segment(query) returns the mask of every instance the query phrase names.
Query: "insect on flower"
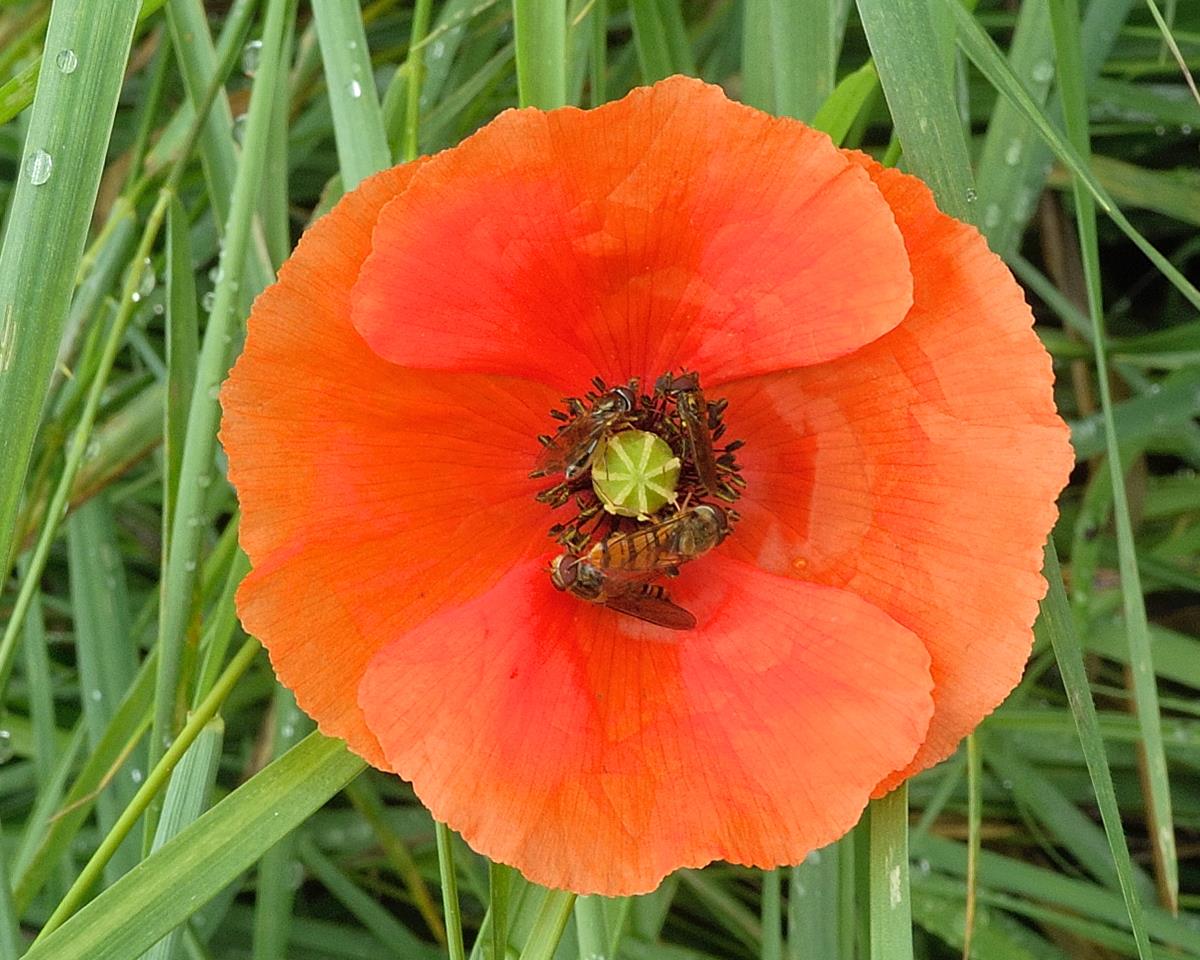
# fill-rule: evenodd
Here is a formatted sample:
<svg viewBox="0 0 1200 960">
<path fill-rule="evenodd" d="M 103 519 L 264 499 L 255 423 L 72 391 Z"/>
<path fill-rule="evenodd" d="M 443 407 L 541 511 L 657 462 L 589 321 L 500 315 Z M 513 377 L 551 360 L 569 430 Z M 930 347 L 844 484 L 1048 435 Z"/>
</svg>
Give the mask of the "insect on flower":
<svg viewBox="0 0 1200 960">
<path fill-rule="evenodd" d="M 551 567 L 551 581 L 555 587 L 587 602 L 596 603 L 655 625 L 674 630 L 689 630 L 696 626 L 694 614 L 672 602 L 662 586 L 648 581 L 645 574 L 629 574 L 616 570 L 603 570 L 585 557 L 565 553 L 553 559 Z"/>
<path fill-rule="evenodd" d="M 302 708 L 371 764 L 405 778 L 428 809 L 480 852 L 546 886 L 615 896 L 647 892 L 672 870 L 720 859 L 764 867 L 796 863 L 853 827 L 869 799 L 945 758 L 1018 682 L 1031 646 L 1044 544 L 1074 457 L 1053 400 L 1053 372 L 1018 284 L 975 229 L 942 213 L 925 185 L 790 118 L 773 117 L 729 100 L 719 87 L 677 76 L 592 110 L 508 110 L 453 148 L 367 178 L 310 228 L 250 315 L 244 351 L 222 391 L 222 437 L 242 513 L 238 534 L 253 568 L 238 590 L 238 613 Z M 546 411 L 591 383 L 544 446 Z"/>
<path fill-rule="evenodd" d="M 700 388 L 698 374 L 692 371 L 676 376 L 665 374 L 656 381 L 655 388 L 656 394 L 674 402 L 685 430 L 688 452 L 694 463 L 701 483 L 706 492 L 716 495 L 721 488 L 709 420 L 709 407 Z"/>
<path fill-rule="evenodd" d="M 590 406 L 575 398 L 568 400 L 568 409 L 575 418 L 564 424 L 554 435 L 539 436 L 545 447 L 529 477 L 535 478 L 562 473 L 567 481 L 575 480 L 588 469 L 604 436 L 615 428 L 625 416 L 632 411 L 636 402 L 637 382 L 624 386 L 619 386 L 593 396 Z M 597 386 L 604 389 L 601 381 Z"/>
</svg>

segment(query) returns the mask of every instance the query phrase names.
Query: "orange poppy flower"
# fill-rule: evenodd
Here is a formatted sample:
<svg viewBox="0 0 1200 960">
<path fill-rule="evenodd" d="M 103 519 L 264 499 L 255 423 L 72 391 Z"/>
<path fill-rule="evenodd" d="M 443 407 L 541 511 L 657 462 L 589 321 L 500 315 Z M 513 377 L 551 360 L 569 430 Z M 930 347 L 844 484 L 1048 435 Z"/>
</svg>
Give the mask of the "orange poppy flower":
<svg viewBox="0 0 1200 960">
<path fill-rule="evenodd" d="M 243 510 L 241 541 L 254 566 L 238 595 L 240 614 L 306 712 L 371 763 L 408 779 L 423 802 L 479 851 L 542 884 L 607 895 L 648 891 L 673 869 L 721 859 L 765 867 L 796 862 L 853 826 L 869 797 L 940 760 L 1007 695 L 1022 673 L 1039 598 L 1041 549 L 1074 458 L 1051 396 L 1052 371 L 1019 288 L 975 230 L 938 212 L 926 186 L 802 125 L 729 102 L 717 87 L 676 77 L 594 110 L 509 110 L 453 150 L 369 178 L 310 229 L 250 317 L 245 351 L 222 392 L 224 442 Z M 694 629 L 673 631 L 555 589 L 547 572 L 561 548 L 546 533 L 556 514 L 534 497 L 547 481 L 533 478 L 552 409 L 598 376 L 611 385 L 696 370 L 709 398 L 721 398 L 744 484 L 736 527 L 716 549 L 665 578 L 671 603 L 695 617 Z"/>
</svg>

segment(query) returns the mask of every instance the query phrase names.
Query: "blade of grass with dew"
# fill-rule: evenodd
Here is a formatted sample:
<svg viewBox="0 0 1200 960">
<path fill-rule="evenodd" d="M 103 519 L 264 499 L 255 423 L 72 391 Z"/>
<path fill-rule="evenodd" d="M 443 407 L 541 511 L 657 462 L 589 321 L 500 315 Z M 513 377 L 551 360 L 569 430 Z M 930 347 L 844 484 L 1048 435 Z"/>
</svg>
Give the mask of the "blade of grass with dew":
<svg viewBox="0 0 1200 960">
<path fill-rule="evenodd" d="M 1014 75 L 991 39 L 973 17 L 959 6 L 956 0 L 934 0 L 957 21 L 959 44 L 979 69 L 1000 94 L 1011 101 L 1032 124 L 1054 153 L 1080 180 L 1111 220 L 1146 256 L 1191 305 L 1200 310 L 1200 291 L 1134 227 L 1091 173 L 1087 164 L 1055 128 L 1033 101 L 1018 78 Z"/>
<path fill-rule="evenodd" d="M 313 8 L 320 43 L 328 96 L 332 110 L 336 143 L 344 190 L 348 191 L 366 177 L 391 165 L 391 160 L 360 11 L 356 5 L 317 3 Z"/>
<path fill-rule="evenodd" d="M 262 173 L 272 110 L 278 105 L 274 90 L 283 69 L 280 58 L 286 20 L 294 16 L 295 0 L 269 0 L 263 32 L 263 46 L 252 89 L 242 157 L 237 169 L 220 258 L 212 308 L 209 314 L 189 408 L 186 435 L 181 462 L 178 500 L 162 580 L 155 703 L 148 766 L 155 766 L 175 728 L 183 701 L 179 687 L 184 647 L 193 631 L 194 593 L 205 525 L 204 511 L 209 479 L 215 469 L 216 435 L 220 414 L 216 391 L 228 372 L 235 317 L 250 243 L 256 193 Z M 148 834 L 153 829 L 157 804 L 145 821 Z"/>
<path fill-rule="evenodd" d="M 774 112 L 810 122 L 836 88 L 836 40 L 837 0 L 769 0 L 769 14 L 774 92 Z"/>
<path fill-rule="evenodd" d="M 0 700 L 7 684 L 15 654 L 15 646 L 24 612 L 40 580 L 75 477 L 89 444 L 91 432 L 107 381 L 133 311 L 134 297 L 140 278 L 140 270 L 126 271 L 119 307 L 105 337 L 95 371 L 87 387 L 86 399 L 70 441 L 56 487 L 44 515 L 43 524 L 25 576 L 21 583 L 11 616 L 0 639 Z M 149 218 L 133 262 L 139 265 L 145 260 L 165 212 L 165 195 L 161 195 Z"/>
<path fill-rule="evenodd" d="M 99 743 L 89 754 L 60 805 L 49 795 L 41 799 L 27 821 L 14 865 L 15 882 L 14 895 L 19 909 L 24 911 L 42 889 L 56 865 L 70 850 L 74 838 L 87 819 L 100 789 L 110 774 L 134 749 L 148 728 L 153 686 L 153 656 L 142 664 L 137 678 L 127 692 Z M 72 741 L 72 747 L 62 751 L 55 777 L 65 781 L 73 768 L 75 754 L 80 751 L 86 736 L 82 720 Z"/>
<path fill-rule="evenodd" d="M 515 38 L 517 74 L 520 106 L 532 106 L 548 109 L 566 105 L 566 0 L 513 0 L 513 26 Z"/>
<path fill-rule="evenodd" d="M 102 19 L 89 16 L 87 2 L 60 0 L 53 6 L 46 39 L 48 69 L 35 97 L 25 143 L 21 172 L 9 207 L 4 241 L 0 253 L 0 406 L 5 416 L 5 429 L 0 432 L 0 568 L 9 569 L 18 505 L 45 394 L 48 386 L 95 201 L 139 5 L 131 0 L 114 1 Z"/>
<path fill-rule="evenodd" d="M 133 872 L 101 894 L 60 927 L 33 946 L 23 960 L 127 960 L 145 950 L 231 882 L 275 842 L 306 819 L 366 766 L 339 742 L 314 734 L 217 804 Z"/>
<path fill-rule="evenodd" d="M 70 583 L 83 714 L 90 746 L 94 747 L 103 736 L 124 691 L 129 688 L 136 673 L 135 652 L 129 643 L 128 592 L 116 537 L 115 521 L 107 497 L 102 495 L 86 503 L 67 523 Z M 121 811 L 133 797 L 138 782 L 134 777 L 135 766 L 118 770 L 96 800 L 97 822 L 103 831 L 111 830 Z M 105 874 L 109 884 L 134 867 L 138 860 L 137 850 L 126 844 L 116 853 Z"/>
<path fill-rule="evenodd" d="M 1041 616 L 1036 627 L 1050 638 L 1077 729 L 1112 855 L 1132 930 L 1138 945 L 1139 958 L 1149 960 L 1153 956 L 1147 931 L 1141 902 L 1134 884 L 1131 860 L 1118 808 L 1111 774 L 1083 661 L 1082 651 L 1075 633 L 1074 620 L 1063 587 L 1062 575 L 1054 545 L 1051 541 L 1046 548 L 1044 574 L 1049 585 L 1047 594 L 1041 604 Z"/>
<path fill-rule="evenodd" d="M 198 818 L 208 805 L 208 800 L 216 777 L 224 734 L 224 724 L 218 716 L 206 724 L 192 745 L 188 749 L 171 775 L 167 786 L 162 815 L 158 824 L 151 851 L 157 850 Z M 141 960 L 170 960 L 176 953 L 184 932 L 182 925 L 174 929 L 142 955 Z"/>
<path fill-rule="evenodd" d="M 166 17 L 179 70 L 193 111 L 203 103 L 208 86 L 215 76 L 224 77 L 232 68 L 258 0 L 239 0 L 232 6 L 225 27 L 226 41 L 220 50 L 214 48 L 202 0 L 167 0 Z M 208 186 L 208 195 L 218 231 L 227 231 L 238 170 L 238 154 L 233 136 L 233 115 L 223 87 L 207 112 L 199 144 L 201 161 Z M 260 234 L 249 247 L 247 269 L 248 293 L 251 297 L 274 279 L 268 251 Z M 255 63 L 250 69 L 251 74 L 258 68 Z"/>
<path fill-rule="evenodd" d="M 928 41 L 949 29 L 944 12 L 928 0 L 857 0 L 859 12 L 899 139 L 910 168 L 932 188 L 942 211 L 963 220 L 971 221 L 976 193 L 968 150 L 954 96 L 950 62 L 940 57 L 939 48 Z"/>
<path fill-rule="evenodd" d="M 156 797 L 161 795 L 173 770 L 210 720 L 214 717 L 233 687 L 251 665 L 261 648 L 255 640 L 248 640 L 231 662 L 205 701 L 192 713 L 183 728 L 157 763 L 148 773 L 142 785 L 93 854 L 64 898 L 60 901 L 34 941 L 35 945 L 59 927 L 81 907 L 99 876 Z"/>
<path fill-rule="evenodd" d="M 911 906 L 909 900 L 908 803 L 907 785 L 903 784 L 885 796 L 870 803 L 870 850 L 869 871 L 870 903 L 870 960 L 911 960 L 913 955 Z"/>
<path fill-rule="evenodd" d="M 1015 104 L 1002 96 L 993 110 L 977 168 L 983 211 L 981 222 L 992 248 L 1006 258 L 1015 253 L 1034 208 L 1034 200 L 1040 192 L 1052 153 L 1038 138 L 1037 128 Z M 1056 96 L 1046 98 L 1055 74 L 1053 43 L 1045 3 L 1021 5 L 1008 60 L 1012 73 L 1026 83 L 1034 103 L 1046 105 L 1045 113 L 1057 122 L 1060 112 Z M 1135 0 L 1094 0 L 1088 6 L 1083 25 L 1085 75 L 1089 89 L 1098 75 Z"/>
<path fill-rule="evenodd" d="M 1156 852 L 1156 868 L 1163 898 L 1171 911 L 1178 911 L 1179 880 L 1170 790 L 1144 596 L 1140 582 L 1134 534 L 1112 409 L 1104 326 L 1096 215 L 1092 198 L 1077 179 L 1074 193 L 1080 242 L 1092 326 L 1096 374 L 1104 417 L 1106 448 L 1113 498 L 1113 514 L 1117 532 L 1118 559 L 1130 648 L 1136 710 L 1142 732 L 1152 842 Z M 1085 159 L 1090 151 L 1086 96 L 1084 88 L 1078 30 L 1079 17 L 1076 0 L 1051 0 L 1050 6 L 1059 68 L 1059 85 L 1069 137 L 1074 149 Z"/>
</svg>

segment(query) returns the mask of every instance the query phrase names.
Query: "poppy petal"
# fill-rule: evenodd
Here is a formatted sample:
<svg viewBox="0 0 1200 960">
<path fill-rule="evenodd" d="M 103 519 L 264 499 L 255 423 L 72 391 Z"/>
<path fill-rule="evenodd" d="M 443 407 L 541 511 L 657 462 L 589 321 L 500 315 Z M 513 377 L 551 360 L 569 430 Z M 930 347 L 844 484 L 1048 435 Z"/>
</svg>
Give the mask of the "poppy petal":
<svg viewBox="0 0 1200 960">
<path fill-rule="evenodd" d="M 426 162 L 407 191 L 382 210 L 370 255 L 354 291 L 354 323 L 378 355 L 404 366 L 497 373 L 539 379 L 572 393 L 598 373 L 612 382 L 680 367 L 707 369 L 706 383 L 829 360 L 869 343 L 899 323 L 911 303 L 911 280 L 904 246 L 890 210 L 867 175 L 823 135 L 794 120 L 775 118 L 727 100 L 718 87 L 678 76 L 594 110 L 508 111 L 459 146 Z"/>
<path fill-rule="evenodd" d="M 719 859 L 760 866 L 794 863 L 852 827 L 878 779 L 907 762 L 923 738 L 932 707 L 927 653 L 914 635 L 851 593 L 771 574 L 713 555 L 672 582 L 671 594 L 697 615 L 698 628 L 676 633 L 552 591 L 543 563 L 520 564 L 486 594 L 427 620 L 375 654 L 359 688 L 360 704 L 391 768 L 409 780 L 427 807 L 487 857 L 514 865 L 534 883 L 617 896 L 650 890 L 671 870 Z"/>
<path fill-rule="evenodd" d="M 727 550 L 768 570 L 848 589 L 880 608 L 918 635 L 931 651 L 936 709 L 926 741 L 912 763 L 880 785 L 882 791 L 951 754 L 960 740 L 1005 698 L 1020 678 L 1032 642 L 1031 626 L 1046 585 L 1040 574 L 1043 545 L 1057 515 L 1054 500 L 1065 484 L 1074 461 L 1067 428 L 1054 409 L 1051 362 L 1031 328 L 1031 312 L 1011 275 L 974 229 L 939 212 L 921 181 L 855 155 L 891 204 L 909 248 L 916 294 L 912 312 L 898 328 L 855 354 L 829 364 L 725 385 L 731 434 L 747 441 L 739 456 L 748 485 L 739 509 L 744 517 Z"/>
<path fill-rule="evenodd" d="M 527 478 L 539 450 L 535 439 L 557 397 L 540 384 L 471 375 L 402 370 L 371 352 L 349 322 L 349 292 L 358 267 L 368 252 L 371 227 L 382 205 L 404 189 L 412 174 L 411 166 L 385 172 L 365 182 L 308 231 L 273 285 L 254 303 L 244 352 L 220 394 L 225 414 L 221 435 L 243 511 L 239 536 L 254 568 L 237 595 L 245 628 L 267 646 L 277 673 L 326 733 L 342 738 L 369 761 L 382 759 L 356 705 L 356 687 L 366 663 L 384 642 L 437 609 L 483 591 L 517 560 L 545 548 L 546 508 L 531 499 L 539 484 Z"/>
</svg>

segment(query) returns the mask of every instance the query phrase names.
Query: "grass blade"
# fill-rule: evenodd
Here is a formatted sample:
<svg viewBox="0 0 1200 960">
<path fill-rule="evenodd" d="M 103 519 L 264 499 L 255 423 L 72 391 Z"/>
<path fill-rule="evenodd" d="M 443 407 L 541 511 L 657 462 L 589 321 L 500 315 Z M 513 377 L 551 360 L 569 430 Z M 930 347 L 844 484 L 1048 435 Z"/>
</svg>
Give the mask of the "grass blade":
<svg viewBox="0 0 1200 960">
<path fill-rule="evenodd" d="M 183 757 L 171 776 L 152 849 L 157 850 L 199 817 L 206 807 L 218 768 L 225 725 L 217 716 L 207 724 Z M 142 956 L 142 960 L 172 960 L 184 932 L 184 927 L 177 927 Z"/>
<path fill-rule="evenodd" d="M 320 44 L 329 100 L 332 110 L 335 135 L 344 190 L 349 191 L 368 175 L 390 166 L 391 160 L 360 11 L 356 4 L 316 3 L 313 9 Z"/>
<path fill-rule="evenodd" d="M 233 326 L 250 243 L 251 226 L 255 211 L 255 197 L 262 174 L 277 82 L 284 68 L 280 60 L 286 21 L 294 14 L 295 0 L 270 0 L 267 10 L 262 53 L 252 90 L 241 162 L 238 166 L 218 269 L 219 278 L 205 333 L 188 413 L 187 429 L 180 470 L 179 496 L 167 551 L 159 619 L 158 670 L 148 766 L 155 766 L 172 734 L 183 703 L 179 686 L 184 647 L 192 626 L 193 609 L 208 483 L 215 469 L 214 458 L 219 411 L 216 390 L 228 371 Z M 147 832 L 154 826 L 154 810 L 147 819 Z"/>
<path fill-rule="evenodd" d="M 280 838 L 292 830 L 364 768 L 363 761 L 349 753 L 342 743 L 314 734 L 225 798 L 135 870 L 103 893 L 29 951 L 23 960 L 125 960 L 144 951 L 225 887 Z"/>
<path fill-rule="evenodd" d="M 1112 409 L 1113 403 L 1108 375 L 1096 217 L 1093 200 L 1077 177 L 1074 192 L 1089 311 L 1092 323 L 1092 341 L 1105 430 L 1106 451 L 1111 485 L 1124 610 L 1127 622 L 1136 710 L 1143 737 L 1142 746 L 1150 805 L 1151 840 L 1157 851 L 1156 858 L 1164 900 L 1171 910 L 1178 910 L 1178 869 L 1169 784 L 1148 623 L 1137 558 L 1128 497 Z M 1073 146 L 1085 159 L 1090 151 L 1086 97 L 1083 80 L 1078 30 L 1078 9 L 1075 0 L 1051 0 L 1052 21 L 1059 64 L 1060 87 L 1068 133 Z"/>
<path fill-rule="evenodd" d="M 941 210 L 960 219 L 971 221 L 976 194 L 968 150 L 955 100 L 951 60 L 943 57 L 938 44 L 930 43 L 930 38 L 945 32 L 945 14 L 930 0 L 857 0 L 860 15 L 904 154 L 913 172 L 931 185 Z"/>
<path fill-rule="evenodd" d="M 515 38 L 519 102 L 521 106 L 533 106 L 550 109 L 565 105 L 567 101 L 566 50 L 566 35 L 567 17 L 565 0 L 513 0 L 513 22 Z"/>
<path fill-rule="evenodd" d="M 970 58 L 999 93 L 1011 101 L 1030 122 L 1060 160 L 1077 176 L 1100 207 L 1120 230 L 1130 239 L 1193 306 L 1200 310 L 1200 291 L 1130 223 L 1088 168 L 1087 164 L 1044 115 L 1009 67 L 991 39 L 971 15 L 959 6 L 957 0 L 936 0 L 957 22 L 959 43 Z"/>
<path fill-rule="evenodd" d="M 139 5 L 135 0 L 115 0 L 101 17 L 94 17 L 86 0 L 60 0 L 53 6 L 45 43 L 47 67 L 34 100 L 22 160 L 22 167 L 8 212 L 4 242 L 0 252 L 0 410 L 4 411 L 5 425 L 0 434 L 0 569 L 10 567 L 18 505 L 35 435 L 60 340 L 97 193 Z M 67 72 L 56 65 L 57 56 L 65 50 L 74 54 L 72 68 Z"/>
<path fill-rule="evenodd" d="M 1040 632 L 1050 638 L 1074 719 L 1116 869 L 1119 883 L 1141 960 L 1149 960 L 1153 956 L 1141 903 L 1134 884 L 1132 867 L 1103 740 L 1070 607 L 1063 586 L 1062 573 L 1052 540 L 1047 546 L 1044 572 L 1049 585 L 1048 593 L 1041 605 Z"/>
<path fill-rule="evenodd" d="M 909 960 L 913 957 L 911 909 L 909 899 L 908 800 L 907 785 L 903 784 L 884 797 L 872 802 L 870 806 L 870 857 L 869 861 L 870 917 L 870 960 Z"/>
<path fill-rule="evenodd" d="M 773 79 L 774 83 L 774 112 L 810 122 L 833 91 L 836 81 L 836 0 L 769 0 Z"/>
</svg>

